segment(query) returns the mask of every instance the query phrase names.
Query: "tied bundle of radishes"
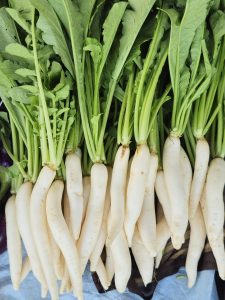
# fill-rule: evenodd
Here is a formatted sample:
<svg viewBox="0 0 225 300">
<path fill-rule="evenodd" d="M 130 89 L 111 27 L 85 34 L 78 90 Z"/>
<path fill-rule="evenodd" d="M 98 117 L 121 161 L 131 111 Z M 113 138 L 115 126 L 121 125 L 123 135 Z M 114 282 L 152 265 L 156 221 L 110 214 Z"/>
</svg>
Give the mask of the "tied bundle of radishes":
<svg viewBox="0 0 225 300">
<path fill-rule="evenodd" d="M 91 271 L 96 272 L 103 287 L 107 290 L 113 278 L 118 292 L 125 292 L 132 270 L 131 251 L 145 285 L 151 282 L 154 269 L 159 266 L 166 245 L 170 237 L 174 249 L 180 249 L 185 240 L 185 232 L 190 225 L 190 236 L 186 265 L 189 288 L 196 282 L 198 264 L 207 237 L 215 257 L 220 277 L 225 280 L 224 220 L 225 146 L 225 12 L 224 1 L 194 0 L 172 1 L 131 0 L 127 1 L 63 0 L 10 0 L 7 7 L 0 8 L 0 96 L 5 109 L 0 112 L 0 139 L 13 163 L 4 173 L 11 181 L 11 195 L 6 204 L 7 239 L 12 283 L 16 290 L 31 270 L 41 286 L 41 294 L 44 298 L 49 291 L 52 299 L 59 299 L 59 293 L 72 291 L 78 299 L 83 299 L 82 286 L 82 276 L 89 261 Z M 22 243 L 26 251 L 26 258 L 22 260 Z M 106 261 L 101 258 L 102 252 L 106 252 Z"/>
</svg>

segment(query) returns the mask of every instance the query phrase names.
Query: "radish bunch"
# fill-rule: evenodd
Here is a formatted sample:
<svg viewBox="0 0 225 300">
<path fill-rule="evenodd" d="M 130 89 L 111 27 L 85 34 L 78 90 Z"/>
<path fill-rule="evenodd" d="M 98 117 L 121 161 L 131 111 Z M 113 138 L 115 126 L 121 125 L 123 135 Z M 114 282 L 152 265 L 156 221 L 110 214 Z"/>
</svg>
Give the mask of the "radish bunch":
<svg viewBox="0 0 225 300">
<path fill-rule="evenodd" d="M 224 208 L 223 191 L 225 183 L 225 30 L 225 11 L 223 1 L 189 0 L 184 3 L 146 0 L 134 1 L 81 1 L 26 0 L 9 2 L 9 6 L 0 8 L 0 18 L 3 25 L 0 29 L 0 97 L 5 109 L 0 114 L 0 136 L 2 144 L 12 161 L 12 166 L 4 170 L 1 180 L 11 178 L 11 195 L 5 207 L 11 279 L 16 290 L 31 270 L 40 284 L 42 297 L 50 293 L 52 299 L 58 299 L 60 293 L 71 292 L 79 299 L 83 299 L 82 276 L 89 262 L 91 272 L 96 272 L 104 289 L 108 289 L 113 279 L 117 290 L 122 293 L 126 289 L 132 268 L 132 252 L 145 286 L 151 282 L 154 270 L 159 266 L 166 245 L 170 238 L 174 249 L 179 250 L 184 242 L 186 229 L 190 226 L 190 236 L 186 265 L 189 288 L 196 282 L 198 264 L 207 237 L 215 258 L 220 277 L 225 279 L 224 220 Z M 22 243 L 28 256 L 22 262 Z M 106 259 L 102 259 L 104 251 Z"/>
</svg>

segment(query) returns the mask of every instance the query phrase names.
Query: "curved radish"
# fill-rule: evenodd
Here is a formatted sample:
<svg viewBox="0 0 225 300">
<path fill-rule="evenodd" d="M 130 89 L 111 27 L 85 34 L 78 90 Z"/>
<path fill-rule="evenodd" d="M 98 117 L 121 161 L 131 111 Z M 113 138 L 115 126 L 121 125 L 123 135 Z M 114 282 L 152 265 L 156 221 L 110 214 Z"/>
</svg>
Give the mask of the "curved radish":
<svg viewBox="0 0 225 300">
<path fill-rule="evenodd" d="M 31 266 L 33 272 L 36 278 L 47 288 L 47 284 L 42 268 L 40 260 L 32 233 L 31 227 L 30 210 L 30 205 L 31 195 L 33 187 L 32 183 L 28 181 L 22 184 L 19 189 L 16 196 L 16 214 L 19 231 L 25 247 Z"/>
<path fill-rule="evenodd" d="M 181 148 L 180 155 L 181 171 L 183 179 L 184 185 L 185 201 L 185 205 L 187 212 L 188 210 L 189 202 L 191 186 L 192 178 L 192 169 L 190 161 L 186 153 L 182 147 Z"/>
<path fill-rule="evenodd" d="M 125 146 L 120 146 L 117 151 L 113 167 L 112 175 L 110 192 L 111 200 L 111 223 L 108 229 L 108 239 L 107 243 L 111 243 L 123 227 L 125 207 L 125 199 L 126 187 L 127 177 L 128 163 L 130 152 L 129 147 Z"/>
<path fill-rule="evenodd" d="M 105 203 L 104 208 L 104 212 L 103 216 L 102 223 L 98 237 L 96 244 L 92 253 L 90 257 L 90 269 L 92 272 L 96 271 L 97 265 L 105 244 L 107 236 L 107 222 L 109 214 L 110 206 L 110 186 L 111 182 L 112 168 L 108 167 L 108 181 L 107 186 Z"/>
<path fill-rule="evenodd" d="M 132 244 L 132 252 L 134 256 L 138 269 L 140 273 L 145 286 L 152 281 L 152 278 L 154 266 L 154 259 L 150 254 L 146 248 L 136 227 L 134 234 Z"/>
<path fill-rule="evenodd" d="M 30 213 L 31 227 L 36 247 L 42 267 L 52 299 L 58 299 L 58 289 L 57 285 L 56 276 L 54 270 L 51 251 L 50 242 L 48 232 L 47 220 L 46 215 L 46 197 L 49 189 L 55 177 L 56 172 L 48 167 L 49 166 L 44 166 L 40 172 L 36 183 L 33 188 L 30 201 Z M 46 288 L 43 286 L 44 290 Z"/>
<path fill-rule="evenodd" d="M 161 170 L 157 172 L 157 174 L 155 184 L 155 190 L 159 201 L 162 207 L 165 218 L 170 229 L 171 227 L 171 210 L 168 193 L 166 186 L 164 174 L 165 173 Z"/>
<path fill-rule="evenodd" d="M 112 252 L 110 246 L 106 246 L 106 262 L 105 264 L 107 276 L 109 284 L 111 284 L 115 271 L 114 273 L 114 266 Z"/>
<path fill-rule="evenodd" d="M 54 238 L 51 233 L 50 228 L 49 230 L 49 235 L 50 243 L 52 251 L 52 256 L 54 269 L 56 276 L 58 280 L 62 280 L 63 274 L 63 267 L 61 259 L 61 252 L 59 247 L 55 241 Z"/>
<path fill-rule="evenodd" d="M 149 149 L 147 145 L 138 145 L 131 164 L 130 173 L 127 189 L 126 210 L 124 228 L 125 226 L 125 231 L 127 238 L 129 247 L 131 247 L 133 235 L 136 223 L 140 215 L 143 203 L 147 178 L 149 170 L 149 166 L 150 154 Z"/>
<path fill-rule="evenodd" d="M 211 247 L 216 260 L 219 274 L 222 279 L 225 279 L 225 263 L 224 240 L 224 207 L 223 192 L 225 181 L 225 161 L 221 158 L 216 158 L 211 161 L 209 167 L 206 182 L 206 194 L 205 192 L 206 209 L 204 213 L 204 216 L 207 221 L 205 221 L 207 234 L 209 241 Z"/>
<path fill-rule="evenodd" d="M 62 252 L 66 262 L 70 276 L 71 281 L 73 288 L 74 295 L 76 295 L 78 299 L 83 299 L 82 290 L 82 278 L 81 274 L 79 256 L 76 247 L 64 218 L 62 213 L 62 209 L 61 205 L 63 193 L 64 186 L 63 182 L 59 180 L 55 180 L 52 184 L 48 192 L 46 200 L 46 208 L 48 224 L 50 228 L 52 234 L 57 244 Z"/>
<path fill-rule="evenodd" d="M 83 177 L 83 202 L 84 200 L 83 206 L 83 210 L 82 223 L 83 223 L 85 216 L 88 203 L 89 199 L 90 192 L 91 186 L 90 176 L 87 176 Z"/>
<path fill-rule="evenodd" d="M 163 156 L 163 163 L 165 179 L 167 189 L 170 201 L 171 211 L 171 231 L 172 233 L 171 238 L 175 249 L 179 249 L 184 242 L 185 238 L 184 237 L 187 227 L 188 223 L 188 212 L 185 194 L 184 187 L 184 183 L 182 175 L 180 160 L 181 152 L 180 139 L 177 137 L 169 136 L 166 140 L 164 145 Z"/>
<path fill-rule="evenodd" d="M 96 163 L 91 167 L 91 187 L 90 196 L 86 213 L 86 216 L 82 228 L 80 237 L 78 243 L 78 248 L 80 256 L 81 264 L 81 271 L 83 274 L 88 261 L 97 241 L 99 232 L 101 227 L 103 216 L 106 192 L 108 176 L 108 172 L 106 167 L 104 164 Z"/>
<path fill-rule="evenodd" d="M 195 162 L 193 178 L 191 186 L 190 197 L 189 213 L 189 217 L 191 220 L 194 216 L 196 212 L 203 190 L 206 178 L 208 167 L 210 152 L 209 146 L 208 142 L 204 139 L 199 139 L 196 145 Z"/>
<path fill-rule="evenodd" d="M 10 271 L 11 279 L 14 290 L 18 290 L 20 283 L 21 279 L 22 263 L 22 247 L 21 240 L 16 217 L 16 206 L 15 202 L 16 198 L 13 194 L 8 200 L 5 207 L 6 226 L 7 242 L 8 253 L 9 257 Z"/>
<path fill-rule="evenodd" d="M 78 240 L 80 234 L 83 212 L 83 191 L 82 174 L 80 152 L 76 151 L 78 152 L 73 153 L 69 153 L 66 157 L 65 163 L 66 169 L 66 178 L 67 190 L 70 206 L 71 221 L 72 229 L 73 236 L 75 240 Z"/>
<path fill-rule="evenodd" d="M 188 279 L 188 287 L 190 288 L 194 286 L 196 280 L 198 263 L 201 255 L 204 248 L 206 237 L 206 231 L 203 217 L 200 206 L 198 206 L 197 210 L 193 219 L 190 220 L 190 238 L 188 248 L 187 256 L 185 266 Z"/>
<path fill-rule="evenodd" d="M 130 254 L 126 237 L 124 231 L 122 230 L 116 237 L 111 245 L 111 249 L 114 263 L 115 277 L 115 285 L 118 292 L 123 293 L 126 289 L 128 281 L 131 275 L 131 258 Z"/>
<path fill-rule="evenodd" d="M 106 270 L 101 258 L 99 258 L 96 269 L 96 272 L 100 281 L 101 284 L 105 291 L 106 290 L 108 289 L 110 284 L 109 283 Z"/>
<path fill-rule="evenodd" d="M 144 245 L 153 257 L 156 255 L 156 226 L 155 203 L 155 197 L 154 190 L 155 182 L 158 166 L 158 157 L 155 153 L 151 153 L 149 167 L 149 171 L 146 184 L 144 197 L 143 204 L 140 216 L 139 216 L 137 224 L 140 235 Z"/>
</svg>

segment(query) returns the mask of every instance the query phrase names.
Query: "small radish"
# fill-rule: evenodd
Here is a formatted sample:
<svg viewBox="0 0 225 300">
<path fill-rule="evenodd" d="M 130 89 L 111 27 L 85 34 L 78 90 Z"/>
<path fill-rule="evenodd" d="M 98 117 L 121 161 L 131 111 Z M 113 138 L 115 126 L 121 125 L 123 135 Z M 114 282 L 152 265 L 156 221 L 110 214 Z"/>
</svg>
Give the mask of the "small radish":
<svg viewBox="0 0 225 300">
<path fill-rule="evenodd" d="M 110 284 L 109 283 L 106 270 L 101 258 L 99 258 L 96 269 L 96 272 L 100 281 L 101 285 L 103 286 L 104 290 L 107 290 L 108 289 Z"/>
</svg>

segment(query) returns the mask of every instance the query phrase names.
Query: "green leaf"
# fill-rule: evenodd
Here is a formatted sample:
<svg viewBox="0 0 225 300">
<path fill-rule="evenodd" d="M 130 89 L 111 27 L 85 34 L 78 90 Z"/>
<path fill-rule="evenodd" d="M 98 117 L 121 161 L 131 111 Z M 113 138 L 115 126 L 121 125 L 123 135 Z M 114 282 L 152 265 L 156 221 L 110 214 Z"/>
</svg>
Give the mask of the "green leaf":
<svg viewBox="0 0 225 300">
<path fill-rule="evenodd" d="M 32 15 L 33 7 L 30 2 L 29 0 L 9 0 L 10 6 L 17 11 L 20 12 L 21 16 L 26 20 L 30 20 L 32 19 Z"/>
<path fill-rule="evenodd" d="M 55 95 L 56 99 L 56 101 L 65 100 L 69 95 L 70 90 L 70 86 L 69 85 L 65 85 L 65 86 L 61 88 L 61 89 L 57 91 Z"/>
<path fill-rule="evenodd" d="M 33 61 L 33 56 L 31 52 L 24 46 L 18 43 L 12 43 L 8 45 L 7 45 L 5 49 L 6 52 L 12 55 L 20 57 L 31 62 Z"/>
<path fill-rule="evenodd" d="M 210 18 L 210 24 L 213 32 L 214 44 L 213 59 L 215 60 L 218 54 L 220 42 L 221 42 L 221 38 L 225 35 L 225 13 L 219 10 L 218 9 Z"/>
<path fill-rule="evenodd" d="M 185 66 L 184 65 L 180 79 L 179 87 L 180 91 L 180 99 L 184 99 L 182 98 L 185 97 L 186 94 L 189 86 L 190 78 L 190 73 L 189 69 Z"/>
<path fill-rule="evenodd" d="M 18 10 L 11 8 L 6 8 L 6 10 L 11 17 L 12 18 L 13 18 L 15 22 L 19 25 L 28 33 L 30 33 L 30 26 L 28 22 L 23 18 L 22 14 Z"/>
<path fill-rule="evenodd" d="M 7 13 L 5 8 L 0 8 L 0 35 L 1 39 L 0 46 L 0 51 L 4 51 L 6 46 L 9 44 L 14 43 L 17 41 L 17 33 L 15 25 L 11 17 Z"/>
<path fill-rule="evenodd" d="M 20 87 L 14 87 L 10 89 L 8 95 L 9 93 L 9 95 L 13 100 L 17 102 L 26 104 L 30 104 L 30 100 L 28 96 L 28 92 Z"/>
<path fill-rule="evenodd" d="M 36 72 L 34 70 L 23 68 L 19 68 L 21 69 L 18 69 L 14 72 L 17 72 L 15 73 L 23 77 L 25 77 L 36 76 Z"/>
<path fill-rule="evenodd" d="M 96 0 L 90 0 L 86 1 L 82 0 L 78 0 L 78 5 L 80 9 L 80 11 L 82 15 L 82 19 L 83 29 L 84 27 L 86 34 L 87 32 L 87 31 L 89 23 L 91 16 Z"/>
<path fill-rule="evenodd" d="M 42 37 L 46 44 L 53 46 L 55 52 L 61 57 L 62 61 L 71 74 L 72 75 L 74 74 L 73 67 L 73 62 L 66 42 L 64 34 L 62 30 L 61 25 L 58 18 L 51 5 L 45 0 L 30 0 L 31 4 L 38 10 L 40 15 L 37 23 L 37 27 L 41 29 L 43 33 Z M 54 1 L 55 5 L 58 1 Z"/>
<path fill-rule="evenodd" d="M 102 55 L 102 47 L 100 43 L 97 39 L 93 38 L 87 38 L 86 40 L 86 44 L 84 48 L 85 51 L 90 51 L 92 59 L 93 59 L 95 71 L 97 72 L 99 66 L 101 61 Z"/>
<path fill-rule="evenodd" d="M 30 85 L 21 85 L 20 88 L 21 88 L 32 93 L 33 94 L 37 94 L 38 92 L 38 90 L 36 86 Z"/>
</svg>

